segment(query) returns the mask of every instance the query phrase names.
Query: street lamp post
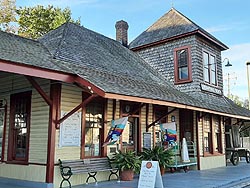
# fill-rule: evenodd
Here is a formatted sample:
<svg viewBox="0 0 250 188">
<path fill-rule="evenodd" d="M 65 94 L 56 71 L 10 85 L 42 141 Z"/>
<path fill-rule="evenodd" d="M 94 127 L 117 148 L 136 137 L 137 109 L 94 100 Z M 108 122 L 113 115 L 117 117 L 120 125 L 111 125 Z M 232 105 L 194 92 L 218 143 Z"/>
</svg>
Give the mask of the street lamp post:
<svg viewBox="0 0 250 188">
<path fill-rule="evenodd" d="M 227 82 L 228 92 L 227 96 L 229 99 L 230 95 L 230 75 L 231 74 L 227 73 Z M 221 62 L 224 63 L 226 60 L 226 64 L 225 67 L 229 67 L 233 65 L 230 63 L 228 58 L 223 58 L 225 59 Z"/>
<path fill-rule="evenodd" d="M 250 84 L 249 81 L 250 83 L 249 76 L 249 68 L 248 67 L 250 64 L 249 60 L 247 63 L 246 61 L 247 69 L 247 75 L 248 89 L 248 108 L 250 111 Z"/>
</svg>

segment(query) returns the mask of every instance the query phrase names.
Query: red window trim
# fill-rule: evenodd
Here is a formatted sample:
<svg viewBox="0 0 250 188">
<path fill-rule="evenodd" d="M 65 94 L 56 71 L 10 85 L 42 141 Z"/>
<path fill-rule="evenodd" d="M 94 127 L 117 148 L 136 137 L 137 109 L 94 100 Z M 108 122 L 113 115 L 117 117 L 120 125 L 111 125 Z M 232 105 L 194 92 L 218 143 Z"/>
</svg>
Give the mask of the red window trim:
<svg viewBox="0 0 250 188">
<path fill-rule="evenodd" d="M 214 147 L 213 154 L 216 155 L 223 154 L 223 148 L 222 144 L 223 146 L 222 137 L 222 130 L 221 117 L 217 115 L 216 115 L 212 117 L 218 116 L 216 117 L 218 117 L 219 129 L 220 133 L 219 131 L 219 143 L 216 144 L 218 144 L 218 151 L 214 150 L 216 149 Z M 215 125 L 216 124 L 212 124 L 213 135 L 216 135 L 214 134 L 215 132 Z M 215 122 L 214 117 L 213 119 L 213 123 Z M 217 140 L 215 141 L 217 142 Z"/>
<path fill-rule="evenodd" d="M 30 128 L 31 110 L 31 99 L 32 91 L 29 91 L 25 92 L 13 94 L 9 97 L 11 98 L 10 102 L 10 106 L 9 123 L 9 133 L 8 152 L 8 156 L 7 161 L 13 163 L 19 164 L 23 164 L 27 165 L 28 164 L 29 156 L 29 148 L 30 132 Z M 22 97 L 29 98 L 27 106 L 28 107 L 27 111 L 28 115 L 27 120 L 27 136 L 26 140 L 27 144 L 26 143 L 27 149 L 25 158 L 15 159 L 13 159 L 14 141 L 13 131 L 14 121 L 14 116 L 13 118 L 14 112 L 14 104 L 12 101 L 13 96 L 14 98 L 18 97 L 18 98 Z"/>
<path fill-rule="evenodd" d="M 91 105 L 91 102 L 98 102 L 102 103 L 102 112 L 103 118 L 102 127 L 100 131 L 100 137 L 99 139 L 100 143 L 99 147 L 100 151 L 98 156 L 85 156 L 85 138 L 86 120 L 86 111 L 88 104 L 83 107 L 82 110 L 82 129 L 81 133 L 82 135 L 81 137 L 82 141 L 80 157 L 81 159 L 88 158 L 96 158 L 105 156 L 105 152 L 106 152 L 102 146 L 103 143 L 105 138 L 104 137 L 104 130 L 106 130 L 107 123 L 105 123 L 106 116 L 107 112 L 106 113 L 107 100 L 101 97 L 95 97 L 90 103 Z M 88 96 L 88 94 L 84 92 L 82 92 L 82 100 L 84 101 Z"/>
<path fill-rule="evenodd" d="M 220 156 L 223 155 L 223 150 L 222 133 L 223 135 L 222 130 L 221 118 L 222 117 L 218 116 L 220 132 L 220 143 L 218 143 L 219 147 L 217 152 L 215 149 L 215 139 L 214 135 L 215 131 L 214 116 L 210 114 L 209 113 L 210 123 L 210 130 L 211 136 L 210 140 L 212 140 L 208 143 L 210 144 L 210 148 L 211 152 L 206 152 L 204 146 L 203 146 L 204 153 L 204 157 L 216 156 Z M 204 133 L 204 123 L 203 124 L 203 135 Z M 204 122 L 204 118 L 203 121 Z M 204 143 L 202 144 L 204 145 Z"/>
<path fill-rule="evenodd" d="M 175 84 L 180 84 L 192 82 L 192 74 L 191 57 L 191 46 L 189 45 L 187 46 L 185 46 L 177 48 L 174 49 L 174 72 Z M 188 78 L 184 80 L 180 80 L 178 74 L 179 76 L 178 72 L 178 68 L 177 55 L 177 51 L 179 51 L 183 49 L 187 49 L 188 51 Z"/>
</svg>

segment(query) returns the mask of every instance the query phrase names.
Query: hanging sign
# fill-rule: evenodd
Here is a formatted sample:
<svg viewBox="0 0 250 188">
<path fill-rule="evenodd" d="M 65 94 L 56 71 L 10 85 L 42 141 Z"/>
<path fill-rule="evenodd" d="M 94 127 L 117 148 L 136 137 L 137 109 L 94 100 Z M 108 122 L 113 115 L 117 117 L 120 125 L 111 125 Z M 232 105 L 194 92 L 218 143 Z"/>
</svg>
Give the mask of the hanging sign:
<svg viewBox="0 0 250 188">
<path fill-rule="evenodd" d="M 163 144 L 164 142 L 168 142 L 170 143 L 177 140 L 177 138 L 176 123 L 174 122 L 169 122 L 171 123 L 166 123 L 160 124 L 160 127 L 162 131 L 163 136 L 162 140 L 163 138 Z"/>
<path fill-rule="evenodd" d="M 78 113 L 75 113 L 66 119 L 60 126 L 60 134 L 59 147 L 70 146 L 80 146 L 81 134 L 81 112 L 76 112 Z M 67 113 L 61 113 L 64 115 Z"/>
<path fill-rule="evenodd" d="M 163 188 L 162 175 L 161 177 L 159 165 L 158 161 L 142 161 L 142 162 L 139 179 L 138 188 Z"/>
</svg>

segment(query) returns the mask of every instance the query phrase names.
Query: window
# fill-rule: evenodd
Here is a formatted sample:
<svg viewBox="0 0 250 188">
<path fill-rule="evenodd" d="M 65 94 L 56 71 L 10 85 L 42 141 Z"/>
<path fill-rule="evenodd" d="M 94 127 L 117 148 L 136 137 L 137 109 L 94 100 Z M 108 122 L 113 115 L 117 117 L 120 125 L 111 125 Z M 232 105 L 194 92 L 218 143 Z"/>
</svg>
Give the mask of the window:
<svg viewBox="0 0 250 188">
<path fill-rule="evenodd" d="M 122 147 L 121 148 L 122 151 L 136 151 L 136 152 L 140 151 L 140 149 L 141 145 L 139 140 L 141 139 L 140 136 L 141 135 L 140 132 L 139 124 L 140 120 L 140 112 L 141 106 L 140 108 L 140 103 L 125 101 L 121 101 L 120 106 L 121 113 L 120 115 L 124 117 L 129 115 L 129 117 L 126 125 L 123 131 L 122 135 L 120 139 L 122 143 L 121 144 Z"/>
<path fill-rule="evenodd" d="M 204 116 L 204 122 L 203 120 L 204 126 L 204 152 L 206 153 L 210 153 L 211 155 L 212 151 L 212 140 L 211 125 L 211 116 L 207 114 L 207 115 Z"/>
<path fill-rule="evenodd" d="M 29 139 L 30 121 L 31 99 L 31 92 L 23 92 L 25 93 L 20 93 L 11 95 L 10 100 L 10 107 L 11 105 L 10 112 L 10 126 L 9 143 L 9 147 L 8 160 L 13 161 L 27 162 L 28 160 Z"/>
<path fill-rule="evenodd" d="M 204 67 L 203 69 L 204 81 L 213 85 L 217 85 L 217 76 L 216 63 L 215 56 L 206 52 L 203 52 L 203 63 Z"/>
<path fill-rule="evenodd" d="M 222 136 L 221 123 L 220 116 L 216 115 L 212 115 L 206 114 L 208 115 L 205 115 L 203 120 L 204 132 L 204 151 L 205 155 L 208 154 L 213 154 L 217 155 L 220 153 L 222 153 Z"/>
<path fill-rule="evenodd" d="M 215 147 L 215 152 L 220 153 L 222 153 L 222 144 L 221 137 L 222 139 L 221 134 L 221 130 L 220 117 L 218 116 L 214 116 L 214 134 L 215 138 L 214 141 L 215 139 L 214 147 L 215 145 L 214 149 Z"/>
<path fill-rule="evenodd" d="M 101 139 L 100 137 L 102 133 L 103 123 L 103 115 L 104 111 L 103 102 L 100 100 L 96 99 L 86 105 L 85 124 L 85 146 L 84 151 L 85 157 L 87 157 L 100 156 L 101 154 L 100 147 L 101 149 Z"/>
<path fill-rule="evenodd" d="M 190 82 L 191 80 L 191 64 L 190 51 L 190 47 L 183 47 L 174 50 L 175 62 L 175 82 L 177 83 L 181 83 Z"/>
</svg>

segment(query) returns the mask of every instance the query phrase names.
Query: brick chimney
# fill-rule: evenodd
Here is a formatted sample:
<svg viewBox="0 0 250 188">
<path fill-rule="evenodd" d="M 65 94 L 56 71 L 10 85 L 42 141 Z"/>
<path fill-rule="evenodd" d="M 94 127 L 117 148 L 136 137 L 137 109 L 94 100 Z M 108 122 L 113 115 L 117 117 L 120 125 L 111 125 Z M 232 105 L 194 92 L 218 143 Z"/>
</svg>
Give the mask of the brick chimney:
<svg viewBox="0 0 250 188">
<path fill-rule="evenodd" d="M 115 25 L 116 31 L 116 40 L 122 44 L 123 46 L 127 47 L 128 45 L 128 36 L 127 32 L 129 27 L 127 22 L 126 22 L 122 20 L 121 21 L 117 21 Z"/>
</svg>

